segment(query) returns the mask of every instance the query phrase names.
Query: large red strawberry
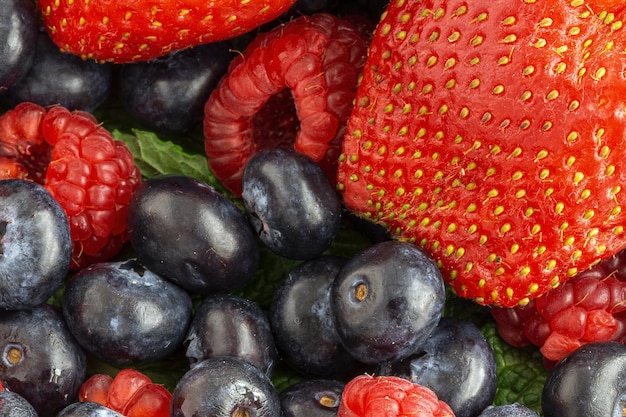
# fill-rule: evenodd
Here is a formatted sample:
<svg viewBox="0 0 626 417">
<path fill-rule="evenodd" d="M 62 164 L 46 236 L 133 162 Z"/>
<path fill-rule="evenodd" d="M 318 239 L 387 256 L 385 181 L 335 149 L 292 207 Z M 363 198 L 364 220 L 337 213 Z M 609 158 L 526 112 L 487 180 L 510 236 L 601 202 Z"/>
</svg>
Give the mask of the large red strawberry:
<svg viewBox="0 0 626 417">
<path fill-rule="evenodd" d="M 304 16 L 257 36 L 248 46 L 244 53 L 232 62 L 227 75 L 223 78 L 206 103 L 204 114 L 205 148 L 212 171 L 234 195 L 241 196 L 241 177 L 247 161 L 260 150 L 272 146 L 292 146 L 319 163 L 333 182 L 346 121 L 351 111 L 360 73 L 364 64 L 370 34 L 367 23 L 358 23 L 326 14 L 317 14 L 312 16 Z"/>
<path fill-rule="evenodd" d="M 68 0 L 39 0 L 37 4 L 45 27 L 55 43 L 64 51 L 88 58 L 119 63 L 141 61 L 161 56 L 173 51 L 205 43 L 233 38 L 250 31 L 270 21 L 284 13 L 294 4 L 296 0 L 222 0 L 218 1 L 186 0 L 181 1 L 163 0 L 148 1 L 142 0 L 125 0 L 121 1 L 99 0 L 76 1 Z"/>
<path fill-rule="evenodd" d="M 128 239 L 126 227 L 126 213 L 132 194 L 141 185 L 141 175 L 128 148 L 121 142 L 114 140 L 111 135 L 91 114 L 80 111 L 71 112 L 62 106 L 45 108 L 33 103 L 24 102 L 0 116 L 0 178 L 26 178 L 43 184 L 61 205 L 68 216 L 73 244 L 71 269 L 77 270 L 93 262 L 106 260 L 117 254 Z"/>
<path fill-rule="evenodd" d="M 484 304 L 506 306 L 523 305 L 626 246 L 624 202 L 626 110 L 625 4 L 620 1 L 580 0 L 495 0 L 483 3 L 460 0 L 391 1 L 376 31 L 345 137 L 337 182 L 347 206 L 361 215 L 387 225 L 398 238 L 415 242 L 437 259 L 448 282 L 458 294 Z"/>
</svg>

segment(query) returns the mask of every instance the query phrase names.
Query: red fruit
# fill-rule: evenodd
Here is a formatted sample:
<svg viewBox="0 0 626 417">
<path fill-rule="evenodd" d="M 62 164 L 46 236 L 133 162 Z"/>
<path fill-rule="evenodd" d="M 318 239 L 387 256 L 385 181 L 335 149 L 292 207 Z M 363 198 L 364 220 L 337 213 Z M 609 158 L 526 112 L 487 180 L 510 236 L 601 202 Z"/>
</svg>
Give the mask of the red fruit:
<svg viewBox="0 0 626 417">
<path fill-rule="evenodd" d="M 354 378 L 345 385 L 338 412 L 338 417 L 393 417 L 397 416 L 418 417 L 454 417 L 454 413 L 446 403 L 438 399 L 435 393 L 428 388 L 409 381 L 409 380 L 393 376 L 377 377 L 362 375 Z"/>
<path fill-rule="evenodd" d="M 243 54 L 232 62 L 227 75 L 223 78 L 206 103 L 204 123 L 205 147 L 211 169 L 227 188 L 237 196 L 241 196 L 241 176 L 246 162 L 260 150 L 272 146 L 291 146 L 318 162 L 334 180 L 337 158 L 340 152 L 340 144 L 357 86 L 358 77 L 365 60 L 367 45 L 366 39 L 352 23 L 326 14 L 319 14 L 311 17 L 304 16 L 256 37 Z"/>
<path fill-rule="evenodd" d="M 51 38 L 61 50 L 87 58 L 118 63 L 142 61 L 165 55 L 173 51 L 206 43 L 233 38 L 250 31 L 286 12 L 296 0 L 233 0 L 207 1 L 188 0 L 175 2 L 166 0 L 146 1 L 107 1 L 103 0 L 71 1 L 39 0 L 37 4 L 45 26 Z"/>
<path fill-rule="evenodd" d="M 0 170 L 0 178 L 25 177 L 44 185 L 61 205 L 68 216 L 73 244 L 72 269 L 76 270 L 94 262 L 106 260 L 117 254 L 128 239 L 126 228 L 126 212 L 132 194 L 141 183 L 141 175 L 128 148 L 121 142 L 114 140 L 109 132 L 90 114 L 80 111 L 71 112 L 65 108 L 58 106 L 46 109 L 38 105 L 25 102 L 0 116 L 0 165 L 8 168 Z"/>
<path fill-rule="evenodd" d="M 81 386 L 79 392 L 79 402 L 94 402 L 106 406 L 109 390 L 113 380 L 111 376 L 104 374 L 95 374 L 86 380 Z"/>
<path fill-rule="evenodd" d="M 170 411 L 171 393 L 161 385 L 152 383 L 141 386 L 127 403 L 122 414 L 128 417 L 170 417 Z"/>
<path fill-rule="evenodd" d="M 400 1 L 391 2 L 377 27 L 347 129 L 338 170 L 338 185 L 347 207 L 362 216 L 386 225 L 397 238 L 417 243 L 440 264 L 446 280 L 457 294 L 483 304 L 506 306 L 524 305 L 626 246 L 626 210 L 622 210 L 626 174 L 624 136 L 626 130 L 625 29 L 621 26 L 626 17 L 623 2 L 552 0 L 500 0 L 470 3 L 460 0 Z"/>
<path fill-rule="evenodd" d="M 626 317 L 623 312 L 626 308 L 626 251 L 622 251 L 614 257 L 603 261 L 589 270 L 584 271 L 541 297 L 533 300 L 524 307 L 503 308 L 495 307 L 491 309 L 492 315 L 496 321 L 499 334 L 511 345 L 519 347 L 531 344 L 538 346 L 545 359 L 548 366 L 558 361 L 577 348 L 587 343 L 599 341 L 616 341 L 626 344 Z"/>
<path fill-rule="evenodd" d="M 129 402 L 138 391 L 138 390 L 144 386 L 152 383 L 151 379 L 146 375 L 134 369 L 122 369 L 115 377 L 110 387 L 106 406 L 115 411 L 122 413 Z"/>
</svg>

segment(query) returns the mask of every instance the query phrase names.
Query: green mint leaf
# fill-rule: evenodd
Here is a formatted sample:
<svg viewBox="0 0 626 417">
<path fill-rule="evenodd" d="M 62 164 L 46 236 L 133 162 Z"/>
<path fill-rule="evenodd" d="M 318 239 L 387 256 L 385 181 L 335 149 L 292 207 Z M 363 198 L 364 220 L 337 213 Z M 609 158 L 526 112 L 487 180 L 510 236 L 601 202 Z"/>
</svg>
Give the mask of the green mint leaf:
<svg viewBox="0 0 626 417">
<path fill-rule="evenodd" d="M 212 186 L 222 193 L 229 194 L 209 169 L 206 156 L 201 154 L 192 154 L 187 152 L 178 144 L 168 140 L 162 140 L 153 132 L 132 129 L 132 133 L 126 133 L 116 129 L 111 132 L 115 139 L 125 143 L 133 155 L 136 163 L 145 178 L 150 178 L 160 175 L 174 174 L 188 176 L 202 181 Z"/>
<path fill-rule="evenodd" d="M 522 348 L 512 347 L 499 336 L 495 323 L 491 322 L 482 327 L 481 330 L 493 348 L 496 360 L 498 383 L 494 405 L 502 405 L 517 402 L 524 405 L 542 415 L 541 406 L 541 395 L 547 376 L 547 372 L 543 364 L 542 356 L 539 350 L 533 346 Z"/>
</svg>

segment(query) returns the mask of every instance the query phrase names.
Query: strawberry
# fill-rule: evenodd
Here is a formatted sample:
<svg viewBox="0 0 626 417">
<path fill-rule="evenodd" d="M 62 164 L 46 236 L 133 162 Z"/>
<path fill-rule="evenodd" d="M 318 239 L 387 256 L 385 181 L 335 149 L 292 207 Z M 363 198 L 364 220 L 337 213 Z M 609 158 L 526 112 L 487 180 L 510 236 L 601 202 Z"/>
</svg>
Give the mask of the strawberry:
<svg viewBox="0 0 626 417">
<path fill-rule="evenodd" d="M 625 100 L 626 37 L 622 27 L 625 10 L 623 2 L 592 0 L 499 0 L 470 3 L 458 0 L 394 1 L 388 6 L 376 30 L 345 136 L 337 176 L 346 206 L 362 216 L 385 225 L 400 239 L 416 243 L 436 259 L 451 287 L 459 295 L 485 305 L 510 306 L 523 305 L 625 247 L 625 214 L 621 207 L 626 197 L 621 191 L 626 178 L 624 136 L 626 131 Z"/>
<path fill-rule="evenodd" d="M 228 72 L 206 102 L 204 114 L 205 148 L 212 171 L 235 196 L 241 196 L 241 177 L 247 161 L 260 150 L 272 146 L 291 146 L 320 163 L 329 177 L 335 182 L 336 163 L 346 122 L 351 110 L 359 74 L 365 61 L 367 46 L 366 25 L 358 26 L 349 21 L 326 14 L 317 14 L 310 17 L 304 16 L 257 36 L 248 46 L 244 53 L 232 62 Z"/>
<path fill-rule="evenodd" d="M 294 4 L 296 0 L 239 0 L 203 1 L 192 0 L 180 1 L 159 0 L 155 1 L 109 1 L 101 0 L 77 1 L 39 0 L 37 4 L 45 27 L 54 42 L 61 50 L 86 58 L 118 63 L 142 61 L 165 55 L 173 51 L 211 42 L 233 38 L 250 31 L 276 18 L 285 12 Z"/>
<path fill-rule="evenodd" d="M 131 153 L 124 143 L 113 139 L 110 132 L 103 128 L 92 114 L 81 111 L 71 111 L 61 106 L 46 108 L 33 103 L 23 102 L 0 116 L 0 178 L 20 178 L 33 180 L 43 185 L 61 205 L 68 217 L 73 246 L 70 269 L 77 270 L 93 262 L 104 261 L 119 253 L 128 238 L 126 227 L 126 213 L 132 194 L 139 186 L 142 180 L 139 168 L 135 164 Z"/>
</svg>

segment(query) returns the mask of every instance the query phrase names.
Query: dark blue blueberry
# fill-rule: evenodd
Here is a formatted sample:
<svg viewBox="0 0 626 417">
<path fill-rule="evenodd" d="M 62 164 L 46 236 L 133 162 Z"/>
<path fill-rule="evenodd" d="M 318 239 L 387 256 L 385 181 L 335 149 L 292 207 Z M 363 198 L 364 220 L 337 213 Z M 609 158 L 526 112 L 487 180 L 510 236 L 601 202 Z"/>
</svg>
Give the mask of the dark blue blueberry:
<svg viewBox="0 0 626 417">
<path fill-rule="evenodd" d="M 281 404 L 282 412 L 281 417 L 335 417 L 337 416 L 342 394 L 345 384 L 335 380 L 313 379 L 299 382 L 292 385 L 280 393 L 279 397 Z"/>
<path fill-rule="evenodd" d="M 280 403 L 278 394 L 268 376 L 257 367 L 242 359 L 234 357 L 223 357 L 204 360 L 183 375 L 173 392 L 170 410 L 171 417 L 198 417 L 202 416 L 221 417 L 245 416 L 264 417 L 280 417 Z"/>
<path fill-rule="evenodd" d="M 496 406 L 490 406 L 485 409 L 478 417 L 539 417 L 539 415 L 534 411 L 525 406 L 518 403 L 509 404 Z"/>
<path fill-rule="evenodd" d="M 268 248 L 278 255 L 292 259 L 309 259 L 321 255 L 331 244 L 340 226 L 342 208 L 339 196 L 319 166 L 309 157 L 290 148 L 282 147 L 266 148 L 251 158 L 244 170 L 242 182 L 243 189 L 242 196 L 248 217 L 261 240 Z"/>
<path fill-rule="evenodd" d="M 437 396 L 451 407 L 456 417 L 474 417 L 492 403 L 495 397 L 497 385 L 495 356 L 492 348 L 478 328 L 472 322 L 450 317 L 444 317 L 425 342 L 419 352 L 400 362 L 382 366 L 378 373 L 383 374 L 400 376 L 431 389 Z"/>
<path fill-rule="evenodd" d="M 123 417 L 123 415 L 104 406 L 93 402 L 76 402 L 65 407 L 56 417 Z"/>
<path fill-rule="evenodd" d="M 161 358 L 173 353 L 181 345 L 186 333 L 191 316 L 192 304 L 190 296 L 181 288 L 148 270 L 137 261 L 131 260 L 93 264 L 78 272 L 68 283 L 63 295 L 62 304 L 62 311 L 69 328 L 84 349 L 107 363 L 123 366 Z"/>
<path fill-rule="evenodd" d="M 545 417 L 622 417 L 626 408 L 626 345 L 616 342 L 593 342 L 579 347 L 556 364 L 549 374 L 542 393 L 542 410 Z"/>
<path fill-rule="evenodd" d="M 229 291 L 242 288 L 254 275 L 258 267 L 260 254 L 256 238 L 242 211 L 237 208 L 232 201 L 205 183 L 189 177 L 179 176 L 162 176 L 146 180 L 133 195 L 128 212 L 128 229 L 132 245 L 139 259 L 152 271 L 176 283 L 189 291 L 204 294 L 217 291 Z"/>
<path fill-rule="evenodd" d="M 0 312 L 0 350 L 2 357 L 0 364 L 0 380 L 4 387 L 24 397 L 35 409 L 40 417 L 52 417 L 67 405 L 77 400 L 79 389 L 86 376 L 86 359 L 85 354 L 68 329 L 61 314 L 45 303 L 31 310 L 7 311 Z"/>
<path fill-rule="evenodd" d="M 346 258 L 335 256 L 323 256 L 301 263 L 287 275 L 276 290 L 270 308 L 270 321 L 279 353 L 282 359 L 293 368 L 306 375 L 325 378 L 350 378 L 363 370 L 363 366 L 346 351 L 341 344 L 331 315 L 330 298 L 331 286 L 339 270 L 346 262 Z"/>
<path fill-rule="evenodd" d="M 12 86 L 26 74 L 32 64 L 37 36 L 39 29 L 34 3 L 30 0 L 0 0 L 0 96 L 5 89 Z"/>
<path fill-rule="evenodd" d="M 270 377 L 275 364 L 278 358 L 269 321 L 264 313 L 258 305 L 244 298 L 233 295 L 213 295 L 204 299 L 197 307 L 185 340 L 187 347 L 186 353 L 192 367 L 205 359 L 223 356 L 235 356 L 243 359 L 258 367 Z"/>
<path fill-rule="evenodd" d="M 375 364 L 387 361 L 399 361 L 419 351 L 440 320 L 445 300 L 445 289 L 440 270 L 431 258 L 413 244 L 397 241 L 386 241 L 371 246 L 352 257 L 340 271 L 334 281 L 331 293 L 331 306 L 336 328 L 342 343 L 349 353 L 362 362 Z"/>
<path fill-rule="evenodd" d="M 31 181 L 15 179 L 0 180 L 0 309 L 21 309 L 35 307 L 47 301 L 61 285 L 69 270 L 72 247 L 69 224 L 65 213 L 59 204 L 44 187 Z"/>
<path fill-rule="evenodd" d="M 14 392 L 4 389 L 0 391 L 0 417 L 39 417 L 33 406 L 22 396 Z"/>
<path fill-rule="evenodd" d="M 101 64 L 91 60 L 84 60 L 75 55 L 64 53 L 53 43 L 46 32 L 42 31 L 38 34 L 35 49 L 35 53 L 32 65 L 24 77 L 5 92 L 4 97 L 8 104 L 12 107 L 23 101 L 33 102 L 43 106 L 59 104 L 71 110 L 81 110 L 91 112 L 97 108 L 110 95 L 112 79 L 112 70 L 110 64 Z"/>
<path fill-rule="evenodd" d="M 225 73 L 232 57 L 227 44 L 222 42 L 215 42 L 171 53 L 163 57 L 148 61 L 122 65 L 119 75 L 119 95 L 129 114 L 149 128 L 166 132 L 183 133 L 198 127 L 203 119 L 204 106 L 209 96 Z"/>
</svg>

